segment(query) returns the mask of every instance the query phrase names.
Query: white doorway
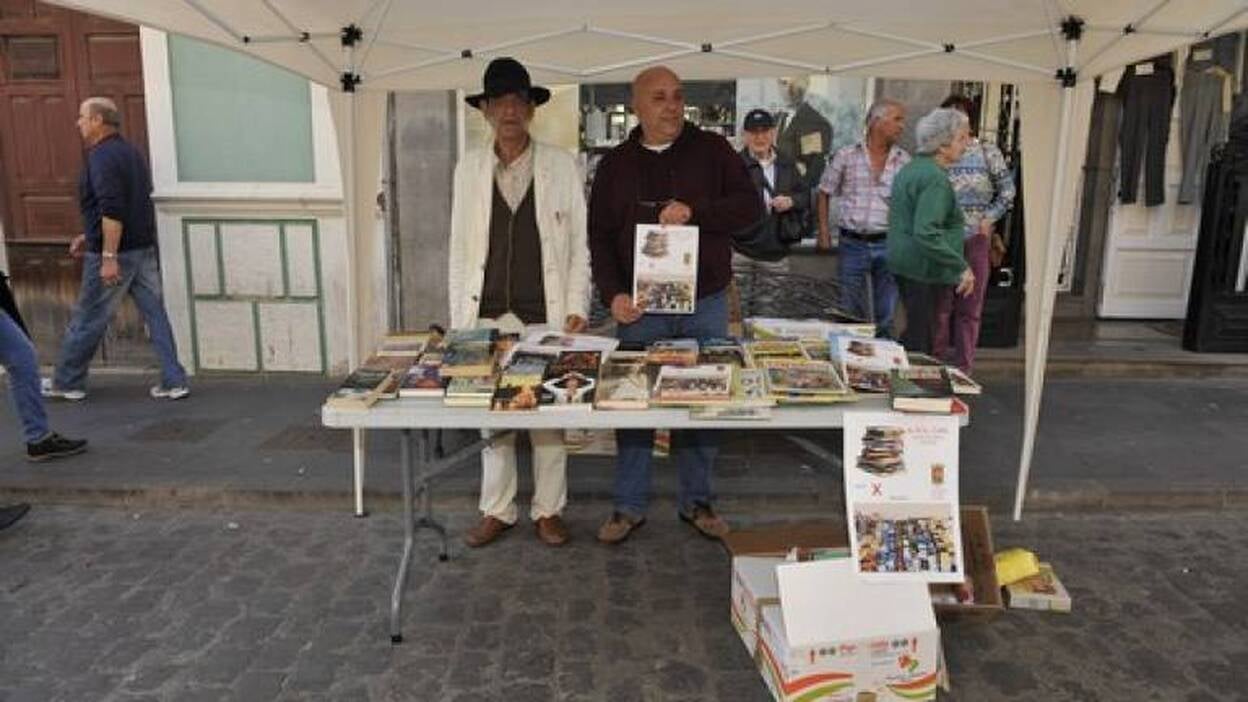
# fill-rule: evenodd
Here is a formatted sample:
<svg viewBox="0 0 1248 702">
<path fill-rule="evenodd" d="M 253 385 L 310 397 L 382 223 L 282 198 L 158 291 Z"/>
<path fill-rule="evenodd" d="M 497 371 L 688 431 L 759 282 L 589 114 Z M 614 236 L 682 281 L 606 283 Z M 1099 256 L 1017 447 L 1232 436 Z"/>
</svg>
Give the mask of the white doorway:
<svg viewBox="0 0 1248 702">
<path fill-rule="evenodd" d="M 1181 319 L 1185 317 L 1193 270 L 1200 219 L 1200 203 L 1181 205 L 1176 203 L 1182 174 L 1178 116 L 1179 106 L 1176 98 L 1171 117 L 1165 169 L 1165 202 L 1160 205 L 1145 208 L 1143 183 L 1139 189 L 1137 203 L 1122 205 L 1116 196 L 1111 201 L 1103 269 L 1103 282 L 1098 312 L 1100 317 L 1134 319 Z M 1181 75 L 1176 75 L 1176 94 L 1180 87 Z"/>
</svg>

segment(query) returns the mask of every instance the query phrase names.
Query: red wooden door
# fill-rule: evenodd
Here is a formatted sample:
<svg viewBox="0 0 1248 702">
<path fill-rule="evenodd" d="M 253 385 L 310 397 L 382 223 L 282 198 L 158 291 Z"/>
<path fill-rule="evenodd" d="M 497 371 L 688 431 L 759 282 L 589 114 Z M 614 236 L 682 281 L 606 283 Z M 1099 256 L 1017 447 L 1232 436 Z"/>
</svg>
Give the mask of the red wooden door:
<svg viewBox="0 0 1248 702">
<path fill-rule="evenodd" d="M 33 0 L 0 0 L 0 203 L 9 268 L 15 292 L 44 363 L 53 362 L 78 289 L 82 265 L 66 255 L 68 242 L 82 230 L 77 203 L 77 181 L 83 162 L 82 144 L 75 123 L 80 102 L 90 96 L 112 97 L 122 112 L 123 135 L 146 153 L 147 139 L 138 27 L 47 5 Z M 128 302 L 115 318 L 101 348 L 100 361 L 143 364 L 151 361 L 138 311 Z"/>
</svg>

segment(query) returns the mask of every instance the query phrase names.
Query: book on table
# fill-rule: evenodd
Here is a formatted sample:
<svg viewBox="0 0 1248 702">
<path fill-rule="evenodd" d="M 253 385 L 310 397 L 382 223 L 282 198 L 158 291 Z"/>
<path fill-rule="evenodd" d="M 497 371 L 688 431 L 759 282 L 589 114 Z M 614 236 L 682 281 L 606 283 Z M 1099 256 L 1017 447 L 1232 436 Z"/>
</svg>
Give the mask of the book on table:
<svg viewBox="0 0 1248 702">
<path fill-rule="evenodd" d="M 798 320 L 782 318 L 760 317 L 748 317 L 743 322 L 749 336 L 759 340 L 778 339 L 799 340 L 825 340 L 832 335 L 845 334 L 869 338 L 874 337 L 876 332 L 875 325 L 871 323 L 837 322 L 813 319 Z"/>
<path fill-rule="evenodd" d="M 761 367 L 766 360 L 809 360 L 800 341 L 795 339 L 775 339 L 773 340 L 754 340 L 747 342 L 745 346 L 748 359 L 753 367 Z"/>
<path fill-rule="evenodd" d="M 700 347 L 696 339 L 661 339 L 653 342 L 647 346 L 645 362 L 656 366 L 692 366 L 697 364 Z"/>
<path fill-rule="evenodd" d="M 398 393 L 399 397 L 442 397 L 445 392 L 445 381 L 440 372 L 441 361 L 427 360 L 422 355 L 422 360 L 408 369 L 404 374 L 400 382 Z"/>
<path fill-rule="evenodd" d="M 634 253 L 634 274 L 632 294 L 634 305 L 645 312 L 655 314 L 693 314 L 696 306 L 699 238 L 699 227 L 653 224 L 637 224 L 635 230 Z"/>
<path fill-rule="evenodd" d="M 494 376 L 461 376 L 449 378 L 444 398 L 444 404 L 448 406 L 463 407 L 489 407 L 495 390 L 496 380 Z"/>
<path fill-rule="evenodd" d="M 429 332 L 396 332 L 385 335 L 376 354 L 380 356 L 404 356 L 411 357 L 418 356 L 426 349 L 433 334 Z"/>
<path fill-rule="evenodd" d="M 463 342 L 449 344 L 442 355 L 441 374 L 445 377 L 453 378 L 460 377 L 477 377 L 491 374 L 494 367 L 493 343 L 489 342 Z"/>
<path fill-rule="evenodd" d="M 651 400 L 654 404 L 671 405 L 728 404 L 732 399 L 732 386 L 733 366 L 725 364 L 718 365 L 672 366 L 662 366 L 659 370 Z"/>
<path fill-rule="evenodd" d="M 842 375 L 851 388 L 857 391 L 876 393 L 887 393 L 889 388 L 890 374 L 891 370 L 909 368 L 909 362 L 904 348 L 898 343 L 882 339 L 871 339 L 842 335 L 838 335 L 829 338 L 831 354 L 839 366 Z"/>
<path fill-rule="evenodd" d="M 839 375 L 833 363 L 822 361 L 779 359 L 764 360 L 762 367 L 766 381 L 769 395 L 780 403 L 792 404 L 807 403 L 829 403 L 853 399 L 853 395 Z"/>
<path fill-rule="evenodd" d="M 581 351 L 570 350 L 561 352 L 557 359 L 547 367 L 542 379 L 539 403 L 539 409 L 543 411 L 587 411 L 593 408 L 595 393 L 598 382 L 602 352 L 587 350 Z"/>
<path fill-rule="evenodd" d="M 535 374 L 519 372 L 509 370 L 503 372 L 499 378 L 491 399 L 490 406 L 491 411 L 536 411 L 538 406 L 542 377 L 540 373 Z"/>
<path fill-rule="evenodd" d="M 382 398 L 383 392 L 390 380 L 397 375 L 396 371 L 383 367 L 361 367 L 350 373 L 328 397 L 325 404 L 335 409 L 352 410 L 366 410 Z"/>
<path fill-rule="evenodd" d="M 944 366 L 914 366 L 907 369 L 895 369 L 890 371 L 889 392 L 892 408 L 897 411 L 943 413 L 952 413 L 955 407 L 955 399 L 954 390 L 947 371 Z"/>
<path fill-rule="evenodd" d="M 595 394 L 594 407 L 598 409 L 611 410 L 645 409 L 649 406 L 650 388 L 650 379 L 644 353 L 624 355 L 616 351 L 601 366 L 598 386 Z"/>
<path fill-rule="evenodd" d="M 738 340 L 730 338 L 714 338 L 700 342 L 696 363 L 701 364 L 729 364 L 739 368 L 748 365 L 744 347 Z"/>
</svg>

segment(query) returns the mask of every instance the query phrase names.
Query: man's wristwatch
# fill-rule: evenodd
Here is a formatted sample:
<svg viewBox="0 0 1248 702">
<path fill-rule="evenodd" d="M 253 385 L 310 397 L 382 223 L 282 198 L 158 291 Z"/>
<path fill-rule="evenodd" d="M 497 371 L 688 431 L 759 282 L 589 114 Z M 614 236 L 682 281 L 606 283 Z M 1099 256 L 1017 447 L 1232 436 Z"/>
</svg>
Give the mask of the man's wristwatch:
<svg viewBox="0 0 1248 702">
<path fill-rule="evenodd" d="M 105 259 L 116 259 L 118 255 L 114 252 L 102 251 L 101 256 Z"/>
</svg>

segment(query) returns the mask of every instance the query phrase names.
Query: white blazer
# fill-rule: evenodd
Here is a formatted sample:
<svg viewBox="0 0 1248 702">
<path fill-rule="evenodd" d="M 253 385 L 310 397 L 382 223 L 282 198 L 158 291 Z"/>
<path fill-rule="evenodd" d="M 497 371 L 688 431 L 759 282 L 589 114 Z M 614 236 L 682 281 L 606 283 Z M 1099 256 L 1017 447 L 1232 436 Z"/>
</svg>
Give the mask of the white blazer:
<svg viewBox="0 0 1248 702">
<path fill-rule="evenodd" d="M 573 156 L 560 148 L 533 140 L 532 144 L 536 216 L 540 237 L 547 324 L 561 329 L 568 315 L 589 316 L 590 274 L 584 182 Z M 468 152 L 455 167 L 449 255 L 449 293 L 450 325 L 455 328 L 473 327 L 477 322 L 489 244 L 489 229 L 493 200 L 495 156 L 491 147 Z"/>
</svg>

